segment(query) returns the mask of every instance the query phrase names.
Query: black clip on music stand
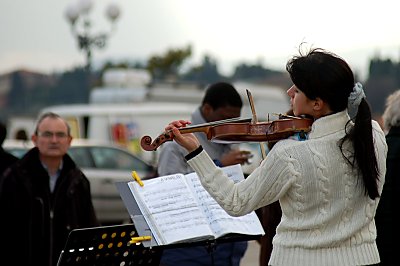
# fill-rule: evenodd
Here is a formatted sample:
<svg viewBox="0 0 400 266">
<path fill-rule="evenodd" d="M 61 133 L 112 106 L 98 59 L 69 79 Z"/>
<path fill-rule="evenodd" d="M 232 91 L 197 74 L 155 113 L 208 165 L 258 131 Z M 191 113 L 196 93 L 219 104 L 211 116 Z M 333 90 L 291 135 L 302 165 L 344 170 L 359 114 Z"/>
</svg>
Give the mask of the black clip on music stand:
<svg viewBox="0 0 400 266">
<path fill-rule="evenodd" d="M 96 266 L 122 266 L 135 265 L 158 266 L 160 262 L 162 251 L 160 248 L 144 247 L 142 242 L 134 244 L 130 242 L 132 238 L 139 236 L 133 223 L 121 225 L 98 227 L 72 230 L 69 235 L 66 245 L 59 258 L 57 266 L 81 266 L 85 265 Z"/>
</svg>

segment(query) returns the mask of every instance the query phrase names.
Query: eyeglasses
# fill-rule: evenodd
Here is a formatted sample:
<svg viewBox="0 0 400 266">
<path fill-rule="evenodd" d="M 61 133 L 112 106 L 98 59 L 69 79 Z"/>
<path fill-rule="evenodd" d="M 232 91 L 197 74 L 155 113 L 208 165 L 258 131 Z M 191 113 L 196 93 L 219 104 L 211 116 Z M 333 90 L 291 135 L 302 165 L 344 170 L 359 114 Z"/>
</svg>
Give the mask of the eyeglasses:
<svg viewBox="0 0 400 266">
<path fill-rule="evenodd" d="M 50 139 L 54 137 L 54 136 L 58 139 L 60 139 L 68 137 L 68 134 L 64 132 L 55 132 L 45 131 L 43 132 L 38 132 L 37 135 L 41 137 Z"/>
</svg>

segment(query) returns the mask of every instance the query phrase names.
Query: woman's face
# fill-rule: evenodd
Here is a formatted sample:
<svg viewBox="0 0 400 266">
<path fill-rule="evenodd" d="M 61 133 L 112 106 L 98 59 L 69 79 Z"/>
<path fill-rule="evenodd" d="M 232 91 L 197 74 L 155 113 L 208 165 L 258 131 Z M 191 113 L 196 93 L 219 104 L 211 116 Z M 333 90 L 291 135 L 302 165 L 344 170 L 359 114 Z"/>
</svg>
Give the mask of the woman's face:
<svg viewBox="0 0 400 266">
<path fill-rule="evenodd" d="M 313 108 L 313 101 L 308 98 L 305 94 L 294 85 L 287 90 L 287 94 L 289 95 L 290 99 L 290 104 L 292 109 L 295 116 L 305 115 L 309 115 L 314 117 Z"/>
</svg>

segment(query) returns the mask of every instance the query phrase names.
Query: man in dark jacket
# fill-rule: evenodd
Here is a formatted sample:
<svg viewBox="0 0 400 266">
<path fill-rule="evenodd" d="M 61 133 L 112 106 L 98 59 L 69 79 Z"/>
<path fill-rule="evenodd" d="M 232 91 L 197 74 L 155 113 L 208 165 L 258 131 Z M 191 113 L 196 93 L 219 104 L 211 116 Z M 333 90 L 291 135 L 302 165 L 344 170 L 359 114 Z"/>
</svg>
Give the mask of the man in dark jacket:
<svg viewBox="0 0 400 266">
<path fill-rule="evenodd" d="M 0 257 L 2 261 L 13 261 L 18 265 L 27 265 L 55 266 L 69 234 L 72 229 L 99 226 L 91 199 L 90 184 L 88 180 L 67 154 L 72 140 L 69 127 L 65 120 L 53 113 L 45 113 L 38 121 L 32 140 L 35 145 L 21 160 L 4 172 L 0 186 L 0 209 L 2 217 L 0 221 Z"/>
<path fill-rule="evenodd" d="M 10 153 L 4 150 L 2 146 L 7 134 L 7 130 L 6 125 L 1 122 L 0 123 L 0 176 L 4 171 L 7 168 L 19 159 Z"/>
<path fill-rule="evenodd" d="M 387 133 L 386 138 L 388 149 L 386 163 L 386 169 L 385 182 L 376 214 L 375 219 L 377 231 L 377 237 L 376 241 L 380 256 L 381 261 L 380 266 L 394 266 L 399 265 L 399 259 L 398 254 L 400 247 L 399 237 L 400 235 L 399 225 L 397 224 L 398 206 L 400 190 L 399 177 L 400 179 L 400 112 L 399 108 L 400 104 L 400 90 L 397 90 L 389 95 L 386 100 L 386 107 L 383 116 L 383 121 L 384 129 Z"/>
</svg>

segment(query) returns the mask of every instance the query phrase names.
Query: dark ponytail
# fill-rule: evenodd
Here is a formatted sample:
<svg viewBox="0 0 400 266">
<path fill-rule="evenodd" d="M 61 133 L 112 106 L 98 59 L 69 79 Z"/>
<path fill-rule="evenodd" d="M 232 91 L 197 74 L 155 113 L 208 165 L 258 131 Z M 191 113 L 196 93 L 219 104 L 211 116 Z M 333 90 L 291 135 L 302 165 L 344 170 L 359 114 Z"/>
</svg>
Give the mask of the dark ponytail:
<svg viewBox="0 0 400 266">
<path fill-rule="evenodd" d="M 342 140 L 340 146 L 343 154 L 343 150 L 342 148 L 343 144 L 346 140 L 350 140 L 353 144 L 354 150 L 354 156 L 352 161 L 347 156 L 346 158 L 350 164 L 354 166 L 356 163 L 362 176 L 366 195 L 367 195 L 372 199 L 379 197 L 377 182 L 379 179 L 379 172 L 375 152 L 373 139 L 371 110 L 369 105 L 365 98 L 360 101 L 357 114 L 354 121 L 354 125 Z"/>
</svg>

